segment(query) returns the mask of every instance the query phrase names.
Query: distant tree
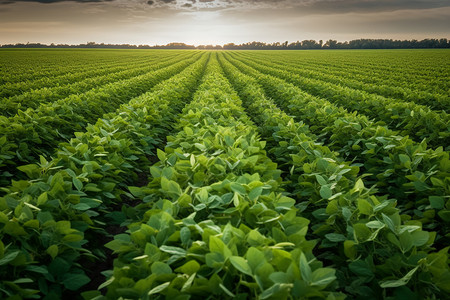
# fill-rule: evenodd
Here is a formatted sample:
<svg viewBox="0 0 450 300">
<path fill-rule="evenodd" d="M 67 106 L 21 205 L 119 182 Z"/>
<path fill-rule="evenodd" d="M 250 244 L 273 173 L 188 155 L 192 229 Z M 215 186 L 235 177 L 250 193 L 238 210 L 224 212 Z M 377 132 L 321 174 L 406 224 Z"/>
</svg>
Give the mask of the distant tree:
<svg viewBox="0 0 450 300">
<path fill-rule="evenodd" d="M 323 43 L 323 40 L 316 41 L 310 40 L 297 41 L 289 44 L 288 41 L 282 42 L 267 43 L 254 41 L 237 45 L 233 43 L 225 44 L 223 47 L 219 45 L 201 45 L 197 46 L 175 42 L 164 45 L 156 45 L 152 46 L 146 45 L 114 44 L 108 44 L 92 42 L 88 42 L 85 44 L 72 45 L 64 44 L 53 44 L 48 45 L 39 43 L 21 43 L 0 45 L 1 48 L 100 48 L 123 49 L 205 49 L 210 50 L 231 49 L 265 50 L 288 49 L 296 50 L 303 49 L 402 49 L 425 48 L 450 48 L 450 41 L 445 38 L 440 39 L 408 40 L 376 39 L 362 39 L 340 42 L 331 39 Z"/>
</svg>

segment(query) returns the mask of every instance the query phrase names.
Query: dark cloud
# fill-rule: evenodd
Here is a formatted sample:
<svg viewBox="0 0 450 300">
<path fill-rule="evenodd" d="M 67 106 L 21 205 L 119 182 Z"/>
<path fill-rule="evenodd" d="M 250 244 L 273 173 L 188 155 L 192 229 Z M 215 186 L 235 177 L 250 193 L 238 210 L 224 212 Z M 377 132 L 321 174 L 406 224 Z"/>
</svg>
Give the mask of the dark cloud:
<svg viewBox="0 0 450 300">
<path fill-rule="evenodd" d="M 180 3 L 181 7 L 188 8 L 207 5 L 213 7 L 222 8 L 240 8 L 244 7 L 252 9 L 262 8 L 283 9 L 294 9 L 305 14 L 312 13 L 324 14 L 343 13 L 387 12 L 389 11 L 413 9 L 428 9 L 446 7 L 450 7 L 450 0 L 350 0 L 187 0 Z M 121 2 L 121 0 L 0 0 L 0 4 L 7 4 L 23 2 L 31 2 L 48 4 L 64 2 L 87 3 L 114 2 Z M 177 0 L 157 0 L 145 1 L 140 2 L 150 5 L 163 5 L 168 4 L 172 6 L 177 3 Z"/>
<path fill-rule="evenodd" d="M 367 0 L 363 1 L 357 0 L 225 0 L 229 3 L 236 5 L 255 7 L 261 6 L 266 7 L 268 6 L 281 9 L 283 8 L 290 7 L 301 9 L 306 12 L 329 13 L 365 12 L 372 12 L 389 11 L 411 9 L 428 9 L 444 7 L 450 7 L 450 1 L 446 0 Z M 202 2 L 209 2 L 209 0 L 199 0 Z"/>
<path fill-rule="evenodd" d="M 115 0 L 0 0 L 0 4 L 10 4 L 20 2 L 31 2 L 48 4 L 52 3 L 65 2 L 76 2 L 80 3 L 105 2 L 110 2 Z"/>
<path fill-rule="evenodd" d="M 390 0 L 369 0 L 365 1 L 345 0 L 338 1 L 326 0 L 317 0 L 315 1 L 299 1 L 304 3 L 305 8 L 309 8 L 316 12 L 330 12 L 335 13 L 358 12 L 381 12 L 411 9 L 429 9 L 433 8 L 446 7 L 450 6 L 450 1 L 446 0 L 398 0 L 394 1 Z"/>
<path fill-rule="evenodd" d="M 165 6 L 167 5 L 173 9 L 190 9 L 194 7 L 201 10 L 217 10 L 230 9 L 243 10 L 268 9 L 280 11 L 287 10 L 300 15 L 317 14 L 332 14 L 355 13 L 368 13 L 387 12 L 401 10 L 411 10 L 429 9 L 445 7 L 450 7 L 450 0 L 353 0 L 189 0 L 179 1 L 177 6 L 177 0 L 155 0 L 151 5 Z"/>
</svg>

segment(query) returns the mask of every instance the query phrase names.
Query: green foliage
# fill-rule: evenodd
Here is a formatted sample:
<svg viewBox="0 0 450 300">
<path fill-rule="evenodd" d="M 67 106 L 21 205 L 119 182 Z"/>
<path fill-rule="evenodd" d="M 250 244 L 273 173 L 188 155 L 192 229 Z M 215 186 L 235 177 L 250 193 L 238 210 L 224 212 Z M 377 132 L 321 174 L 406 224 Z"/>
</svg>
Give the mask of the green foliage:
<svg viewBox="0 0 450 300">
<path fill-rule="evenodd" d="M 30 180 L 15 181 L 7 188 L 3 189 L 8 193 L 0 199 L 0 230 L 3 253 L 0 259 L 0 275 L 2 280 L 8 278 L 1 287 L 1 294 L 10 296 L 18 293 L 27 299 L 26 291 L 32 291 L 31 297 L 39 291 L 42 296 L 52 298 L 61 298 L 65 290 L 77 291 L 91 280 L 80 263 L 104 259 L 102 245 L 97 245 L 95 240 L 86 240 L 87 237 L 105 234 L 106 223 L 111 221 L 121 223 L 113 213 L 114 206 L 121 204 L 121 197 L 129 195 L 126 184 L 135 181 L 142 169 L 151 164 L 148 159 L 155 151 L 155 144 L 167 134 L 171 127 L 169 125 L 183 105 L 183 101 L 190 96 L 197 83 L 208 57 L 203 54 L 202 58 L 174 77 L 156 86 L 153 90 L 142 95 L 121 106 L 117 113 L 113 113 L 87 127 L 85 132 L 77 132 L 70 142 L 61 144 L 54 159 L 48 161 L 42 157 L 39 164 L 26 165 L 18 168 L 29 176 Z M 11 268 L 14 268 L 14 276 L 11 276 Z M 16 281 L 26 277 L 27 281 Z M 136 189 L 131 192 L 139 194 Z"/>
<path fill-rule="evenodd" d="M 15 74 L 3 78 L 0 94 L 10 97 L 0 105 L 5 116 L 0 117 L 0 298 L 10 299 L 33 298 L 56 299 L 78 294 L 85 299 L 232 299 L 382 299 L 444 299 L 450 292 L 450 269 L 448 265 L 450 170 L 448 147 L 447 92 L 435 72 L 430 72 L 437 92 L 426 89 L 414 98 L 422 83 L 416 76 L 419 70 L 392 75 L 392 84 L 383 78 L 383 70 L 374 70 L 373 83 L 367 74 L 369 66 L 355 65 L 345 75 L 342 62 L 324 58 L 324 71 L 295 53 L 235 52 L 222 53 L 174 52 L 150 54 L 143 63 L 143 56 L 128 57 L 123 61 L 77 66 L 70 75 L 66 67 L 50 70 L 54 76 Z M 85 291 L 93 276 L 92 265 L 114 259 L 112 270 L 101 270 L 106 280 L 94 291 Z M 400 82 L 402 77 L 412 82 L 407 87 Z"/>
<path fill-rule="evenodd" d="M 231 64 L 221 59 L 222 65 L 230 80 L 245 100 L 244 104 L 252 114 L 253 119 L 259 124 L 261 132 L 268 141 L 273 157 L 285 171 L 288 182 L 287 190 L 294 194 L 303 216 L 309 218 L 315 236 L 321 240 L 321 258 L 332 262 L 339 273 L 339 286 L 354 296 L 367 294 L 380 295 L 383 288 L 393 288 L 408 285 L 416 294 L 432 295 L 436 292 L 426 284 L 419 285 L 416 279 L 409 285 L 410 280 L 418 272 L 421 277 L 432 277 L 432 272 L 424 265 L 432 260 L 434 253 L 432 247 L 436 233 L 422 230 L 422 222 L 414 221 L 396 207 L 396 200 L 390 200 L 385 196 L 376 196 L 377 189 L 367 187 L 363 180 L 369 176 L 360 174 L 360 169 L 351 162 L 346 162 L 335 152 L 313 141 L 317 138 L 303 123 L 297 123 L 265 97 L 265 92 L 257 83 L 258 78 L 270 78 L 260 74 L 256 79 L 243 74 Z M 264 80 L 265 87 L 270 86 L 280 90 L 282 85 L 272 77 L 272 84 Z M 400 155 L 399 159 L 404 163 L 410 162 L 408 155 Z M 448 274 L 448 265 L 442 265 L 441 274 Z M 305 276 L 310 277 L 311 272 L 305 267 L 302 272 Z M 433 198 L 434 204 L 441 207 L 440 198 Z M 369 276 L 364 281 L 360 278 L 365 274 Z M 398 274 L 395 280 L 392 280 L 393 274 Z M 245 66 L 235 63 L 240 67 L 245 68 Z M 443 275 L 442 280 L 447 276 Z"/>
</svg>

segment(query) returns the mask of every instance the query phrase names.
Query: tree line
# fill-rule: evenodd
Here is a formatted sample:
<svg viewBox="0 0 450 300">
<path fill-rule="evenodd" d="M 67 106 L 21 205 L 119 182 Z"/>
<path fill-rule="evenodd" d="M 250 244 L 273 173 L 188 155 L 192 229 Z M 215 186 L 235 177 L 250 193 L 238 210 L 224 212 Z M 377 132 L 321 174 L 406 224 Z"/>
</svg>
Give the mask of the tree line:
<svg viewBox="0 0 450 300">
<path fill-rule="evenodd" d="M 196 46 L 183 43 L 171 43 L 164 45 L 156 45 L 152 46 L 148 45 L 112 44 L 89 42 L 85 44 L 72 45 L 66 44 L 50 44 L 50 45 L 39 43 L 21 43 L 0 45 L 1 48 L 89 48 L 112 49 L 183 49 L 228 50 L 275 50 L 292 49 L 296 50 L 303 49 L 413 49 L 436 48 L 450 48 L 450 41 L 444 37 L 440 39 L 406 40 L 380 39 L 360 39 L 342 42 L 330 39 L 326 41 L 321 40 L 317 41 L 313 40 L 308 40 L 298 41 L 290 43 L 287 41 L 283 43 L 277 42 L 272 43 L 256 42 L 257 41 L 239 44 L 230 43 L 223 45 L 202 45 Z"/>
</svg>

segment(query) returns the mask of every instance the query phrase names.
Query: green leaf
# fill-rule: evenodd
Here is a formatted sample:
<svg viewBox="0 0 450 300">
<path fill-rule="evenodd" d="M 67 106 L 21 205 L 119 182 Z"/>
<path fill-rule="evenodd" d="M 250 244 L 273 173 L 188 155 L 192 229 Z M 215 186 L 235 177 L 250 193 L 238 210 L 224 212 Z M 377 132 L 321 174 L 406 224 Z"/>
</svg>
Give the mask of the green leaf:
<svg viewBox="0 0 450 300">
<path fill-rule="evenodd" d="M 309 283 L 312 281 L 312 272 L 305 255 L 302 252 L 300 255 L 300 260 L 299 265 L 301 273 L 303 280 Z"/>
<path fill-rule="evenodd" d="M 166 159 L 166 154 L 165 152 L 158 148 L 157 151 L 157 157 L 158 157 L 160 161 L 165 161 Z"/>
<path fill-rule="evenodd" d="M 246 256 L 247 261 L 254 273 L 258 267 L 266 262 L 265 256 L 264 255 L 261 251 L 254 247 L 250 247 L 247 251 Z"/>
<path fill-rule="evenodd" d="M 255 187 L 257 188 L 253 188 L 248 195 L 249 199 L 252 201 L 256 201 L 260 195 L 261 195 L 263 190 L 262 187 Z"/>
<path fill-rule="evenodd" d="M 245 259 L 241 257 L 237 256 L 231 256 L 229 259 L 233 266 L 238 270 L 243 273 L 251 276 L 252 275 L 252 271 L 249 265 Z"/>
<path fill-rule="evenodd" d="M 327 183 L 327 181 L 322 177 L 324 176 L 319 175 L 315 175 L 317 182 L 322 186 L 326 185 Z"/>
<path fill-rule="evenodd" d="M 413 246 L 413 241 L 410 233 L 406 231 L 401 234 L 400 233 L 399 240 L 401 249 L 403 253 L 404 253 L 410 250 Z"/>
<path fill-rule="evenodd" d="M 151 175 L 153 178 L 157 178 L 161 177 L 161 169 L 156 166 L 152 166 L 151 168 L 150 166 L 150 171 Z"/>
<path fill-rule="evenodd" d="M 220 238 L 211 235 L 209 241 L 209 248 L 211 252 L 218 252 L 222 254 L 223 254 L 224 258 L 226 259 L 231 256 L 232 256 L 232 252 L 231 251 Z"/>
<path fill-rule="evenodd" d="M 134 186 L 128 186 L 128 190 L 130 191 L 132 195 L 138 198 L 142 198 L 145 197 L 145 193 L 142 190 L 142 188 Z"/>
<path fill-rule="evenodd" d="M 344 253 L 347 257 L 351 259 L 355 259 L 357 254 L 357 250 L 355 246 L 356 244 L 355 242 L 350 240 L 346 240 L 344 243 Z"/>
<path fill-rule="evenodd" d="M 354 190 L 357 191 L 363 191 L 365 186 L 364 185 L 363 181 L 361 180 L 363 179 L 358 179 L 356 183 L 355 182 Z"/>
<path fill-rule="evenodd" d="M 238 193 L 242 195 L 246 194 L 246 191 L 245 186 L 244 188 L 241 184 L 234 182 L 233 181 L 230 185 L 230 186 L 232 190 L 233 191 Z"/>
<path fill-rule="evenodd" d="M 430 237 L 430 233 L 426 231 L 423 231 L 419 230 L 411 233 L 412 243 L 415 246 L 421 246 L 425 245 L 428 241 Z"/>
<path fill-rule="evenodd" d="M 176 269 L 175 271 L 177 272 L 181 272 L 185 274 L 191 275 L 196 273 L 200 268 L 201 267 L 199 263 L 198 262 L 194 260 L 190 260 L 182 266 Z"/>
<path fill-rule="evenodd" d="M 341 242 L 346 240 L 346 237 L 344 235 L 335 233 L 329 233 L 331 234 L 326 234 L 325 237 L 332 242 Z"/>
<path fill-rule="evenodd" d="M 198 198 L 201 203 L 207 203 L 208 201 L 208 197 L 209 195 L 207 190 L 205 186 L 204 188 L 202 188 L 198 189 L 197 196 Z"/>
<path fill-rule="evenodd" d="M 370 228 L 375 229 L 383 228 L 385 225 L 385 224 L 379 221 L 371 221 L 367 223 L 366 222 L 366 226 Z"/>
<path fill-rule="evenodd" d="M 365 224 L 361 223 L 358 223 L 353 225 L 355 240 L 359 242 L 363 242 L 367 241 L 370 237 L 372 233 L 371 231 Z"/>
<path fill-rule="evenodd" d="M 190 229 L 187 227 L 183 227 L 180 231 L 180 238 L 181 242 L 185 245 L 189 242 L 191 235 Z"/>
<path fill-rule="evenodd" d="M 410 162 L 410 160 L 409 156 L 408 156 L 404 154 L 399 154 L 399 159 L 401 162 L 401 163 L 405 164 L 409 162 Z"/>
<path fill-rule="evenodd" d="M 167 282 L 165 283 L 164 283 L 154 288 L 148 292 L 148 294 L 149 296 L 155 294 L 159 293 L 164 290 L 169 286 L 171 282 Z"/>
<path fill-rule="evenodd" d="M 192 128 L 186 126 L 185 128 L 184 126 L 184 132 L 187 134 L 185 135 L 191 136 L 195 133 L 193 132 Z"/>
<path fill-rule="evenodd" d="M 161 180 L 161 186 L 164 191 L 169 193 L 172 194 L 173 197 L 178 197 L 180 196 L 182 192 L 180 187 L 178 183 L 174 181 L 168 179 L 164 177 L 162 177 Z"/>
<path fill-rule="evenodd" d="M 170 266 L 165 263 L 157 261 L 158 262 L 154 262 L 151 267 L 151 272 L 154 274 L 158 275 L 171 274 L 172 272 L 172 268 L 171 270 Z"/>
<path fill-rule="evenodd" d="M 444 199 L 443 197 L 435 196 L 429 196 L 429 198 L 430 204 L 433 209 L 439 209 L 437 210 L 443 209 L 445 204 Z"/>
<path fill-rule="evenodd" d="M 392 288 L 406 285 L 417 270 L 418 270 L 419 266 L 417 266 L 406 274 L 403 278 L 396 280 L 391 280 L 380 282 L 380 287 L 385 288 Z"/>
<path fill-rule="evenodd" d="M 12 261 L 17 257 L 20 252 L 21 251 L 15 251 L 10 253 L 9 253 L 6 255 L 1 259 L 0 260 L 0 266 L 7 264 Z"/>
<path fill-rule="evenodd" d="M 196 143 L 194 144 L 196 148 L 203 152 L 206 152 L 207 149 L 205 145 L 198 143 Z"/>
<path fill-rule="evenodd" d="M 269 279 L 273 281 L 271 282 L 283 284 L 284 283 L 289 282 L 289 278 L 288 274 L 287 274 L 283 272 L 275 272 L 269 275 Z"/>
<path fill-rule="evenodd" d="M 192 285 L 192 284 L 194 281 L 196 274 L 197 273 L 193 273 L 183 285 L 181 289 L 181 292 L 187 292 Z"/>
<path fill-rule="evenodd" d="M 358 202 L 358 208 L 361 214 L 368 215 L 368 216 L 372 215 L 373 211 L 372 205 L 366 200 L 361 198 L 357 200 Z"/>
<path fill-rule="evenodd" d="M 75 187 L 78 191 L 81 191 L 83 187 L 83 185 L 81 181 L 77 178 L 72 178 L 72 181 Z"/>
<path fill-rule="evenodd" d="M 235 297 L 236 297 L 233 293 L 226 288 L 221 282 L 219 285 L 222 290 L 229 296 L 234 298 Z"/>
<path fill-rule="evenodd" d="M 312 273 L 312 280 L 311 285 L 316 286 L 325 286 L 334 281 L 336 279 L 335 272 L 337 271 L 331 268 L 319 268 Z"/>
<path fill-rule="evenodd" d="M 326 185 L 322 185 L 320 189 L 320 193 L 321 197 L 325 199 L 329 199 L 332 195 L 332 190 Z"/>
<path fill-rule="evenodd" d="M 27 174 L 28 177 L 32 178 L 33 176 L 33 174 L 38 174 L 40 169 L 38 165 L 32 164 L 27 164 L 29 165 L 25 165 L 17 167 L 17 169 Z"/>
<path fill-rule="evenodd" d="M 21 279 L 14 280 L 13 283 L 17 284 L 28 283 L 33 283 L 34 281 L 32 279 L 28 278 L 19 278 Z"/>
<path fill-rule="evenodd" d="M 45 204 L 48 200 L 48 196 L 47 192 L 42 193 L 38 198 L 37 201 L 37 205 L 39 206 Z"/>
<path fill-rule="evenodd" d="M 76 209 L 81 211 L 88 210 L 91 208 L 88 204 L 83 203 L 79 203 L 73 206 Z"/>
<path fill-rule="evenodd" d="M 387 225 L 391 231 L 395 233 L 397 232 L 395 224 L 393 220 L 389 217 L 383 213 L 382 214 L 383 220 Z"/>
<path fill-rule="evenodd" d="M 83 286 L 91 281 L 91 279 L 85 275 L 83 274 L 73 274 L 69 273 L 64 276 L 64 279 L 63 283 L 66 288 L 72 291 L 75 291 L 79 289 Z"/>
<path fill-rule="evenodd" d="M 227 145 L 227 146 L 232 147 L 235 141 L 232 137 L 227 135 L 227 136 L 224 137 L 225 141 Z"/>
<path fill-rule="evenodd" d="M 58 254 L 58 246 L 56 245 L 51 245 L 51 246 L 47 248 L 46 252 L 54 259 Z"/>
<path fill-rule="evenodd" d="M 115 279 L 115 278 L 113 275 L 111 278 L 104 282 L 99 286 L 98 287 L 97 289 L 100 290 L 103 288 L 104 288 L 112 283 Z"/>
<path fill-rule="evenodd" d="M 370 267 L 366 261 L 360 260 L 356 260 L 358 261 L 351 262 L 349 265 L 349 269 L 354 273 L 357 275 L 365 277 L 371 277 L 374 275 Z"/>
<path fill-rule="evenodd" d="M 164 245 L 160 247 L 160 250 L 167 253 L 175 255 L 184 256 L 182 257 L 186 256 L 187 253 L 186 250 L 178 247 L 168 246 Z"/>
</svg>

